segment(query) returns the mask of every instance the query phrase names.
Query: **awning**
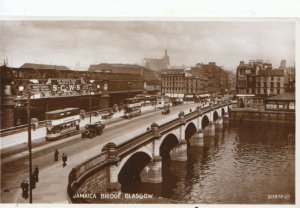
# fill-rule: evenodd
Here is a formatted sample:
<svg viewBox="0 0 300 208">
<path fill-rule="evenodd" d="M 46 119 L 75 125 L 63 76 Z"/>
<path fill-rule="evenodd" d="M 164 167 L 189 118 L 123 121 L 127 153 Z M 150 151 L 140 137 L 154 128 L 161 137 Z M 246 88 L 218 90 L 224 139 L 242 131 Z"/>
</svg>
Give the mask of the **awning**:
<svg viewBox="0 0 300 208">
<path fill-rule="evenodd" d="M 193 98 L 195 96 L 193 95 L 185 95 L 185 98 Z"/>
<path fill-rule="evenodd" d="M 252 97 L 256 95 L 254 94 L 238 94 L 235 96 L 240 97 Z"/>
<path fill-rule="evenodd" d="M 197 95 L 197 97 L 209 97 L 211 95 L 209 94 L 199 94 L 201 95 Z"/>
<path fill-rule="evenodd" d="M 183 98 L 184 96 L 184 94 L 164 94 L 167 96 L 173 98 Z"/>
</svg>

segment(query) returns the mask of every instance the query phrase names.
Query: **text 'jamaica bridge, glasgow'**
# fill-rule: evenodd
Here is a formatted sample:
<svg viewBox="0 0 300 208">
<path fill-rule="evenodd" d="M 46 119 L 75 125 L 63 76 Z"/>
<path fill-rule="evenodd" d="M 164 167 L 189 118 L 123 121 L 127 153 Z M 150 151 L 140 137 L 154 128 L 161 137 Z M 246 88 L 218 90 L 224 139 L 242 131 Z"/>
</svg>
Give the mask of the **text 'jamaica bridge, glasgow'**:
<svg viewBox="0 0 300 208">
<path fill-rule="evenodd" d="M 131 182 L 133 178 L 139 177 L 141 182 L 150 183 L 162 183 L 162 159 L 168 156 L 171 160 L 178 161 L 187 161 L 187 146 L 204 146 L 203 135 L 214 137 L 216 128 L 223 128 L 223 118 L 228 120 L 228 115 L 231 105 L 229 102 L 223 102 L 203 109 L 199 108 L 187 113 L 182 112 L 167 121 L 154 123 L 142 133 L 138 135 L 132 135 L 129 139 L 123 138 L 120 140 L 108 143 L 102 149 L 101 153 L 89 159 L 74 167 L 69 174 L 68 189 L 68 196 L 71 202 L 75 203 L 92 202 L 93 199 L 85 199 L 72 197 L 77 194 L 86 194 L 93 193 L 98 194 L 119 191 L 123 185 Z"/>
</svg>

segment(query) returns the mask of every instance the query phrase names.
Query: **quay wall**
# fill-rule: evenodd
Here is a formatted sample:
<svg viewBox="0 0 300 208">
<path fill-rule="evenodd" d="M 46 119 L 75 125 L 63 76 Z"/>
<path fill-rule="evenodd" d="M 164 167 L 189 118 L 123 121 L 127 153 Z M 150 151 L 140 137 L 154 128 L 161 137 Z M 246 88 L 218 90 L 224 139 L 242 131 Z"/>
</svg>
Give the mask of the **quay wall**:
<svg viewBox="0 0 300 208">
<path fill-rule="evenodd" d="M 295 123 L 295 112 L 289 111 L 257 111 L 245 109 L 246 110 L 241 109 L 235 110 L 237 109 L 232 109 L 230 112 L 229 120 L 232 121 L 241 121 L 239 122 L 246 121 L 260 121 L 269 122 L 288 123 Z"/>
</svg>

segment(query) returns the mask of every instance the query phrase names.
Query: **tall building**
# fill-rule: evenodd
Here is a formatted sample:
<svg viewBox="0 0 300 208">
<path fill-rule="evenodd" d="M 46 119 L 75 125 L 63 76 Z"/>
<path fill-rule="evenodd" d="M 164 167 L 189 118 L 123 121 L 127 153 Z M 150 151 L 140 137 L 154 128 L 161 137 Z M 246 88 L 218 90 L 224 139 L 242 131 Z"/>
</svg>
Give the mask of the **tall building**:
<svg viewBox="0 0 300 208">
<path fill-rule="evenodd" d="M 271 70 L 272 68 L 272 64 L 265 62 L 262 60 L 250 60 L 248 64 L 247 65 L 244 61 L 240 61 L 240 63 L 236 71 L 236 88 L 237 94 L 255 94 L 256 92 L 256 75 L 257 77 L 259 71 L 262 70 Z"/>
<path fill-rule="evenodd" d="M 185 94 L 186 92 L 185 69 L 177 69 L 176 70 L 172 70 L 164 71 L 161 76 L 162 76 L 162 81 L 161 92 L 167 94 Z"/>
<path fill-rule="evenodd" d="M 237 94 L 248 94 L 264 96 L 268 96 L 273 95 L 280 94 L 284 93 L 284 70 L 280 69 L 272 69 L 272 64 L 268 62 L 264 62 L 263 60 L 251 60 L 247 65 L 242 60 L 237 68 L 236 75 L 236 90 Z M 283 61 L 281 65 L 284 65 Z"/>
<path fill-rule="evenodd" d="M 209 62 L 208 64 L 204 64 L 200 63 L 196 64 L 196 66 L 191 69 L 191 73 L 193 76 L 197 76 L 202 82 L 203 87 L 204 91 L 211 93 L 214 92 L 221 92 L 225 90 L 225 89 L 229 89 L 229 86 L 228 73 L 225 71 L 219 66 L 217 66 L 215 62 Z"/>
<path fill-rule="evenodd" d="M 145 86 L 146 90 L 150 93 L 152 93 L 160 91 L 160 82 L 161 84 L 160 78 L 158 72 L 154 71 L 150 69 L 139 65 L 127 64 L 118 64 L 100 63 L 102 64 L 90 65 L 89 70 L 89 71 L 94 72 L 116 73 L 121 74 L 130 74 L 139 75 L 141 76 Z"/>
<path fill-rule="evenodd" d="M 208 63 L 210 64 L 198 64 L 194 67 L 189 70 L 180 69 L 166 70 L 162 71 L 162 93 L 170 94 L 174 94 L 197 95 L 208 93 L 216 93 L 223 92 L 227 89 L 229 89 L 228 80 L 228 73 L 218 66 L 213 62 Z"/>
<path fill-rule="evenodd" d="M 168 54 L 167 55 L 167 50 L 165 50 L 165 53 L 163 57 L 159 59 L 144 58 L 142 61 L 142 65 L 147 68 L 157 71 L 162 71 L 160 70 L 165 69 L 169 68 L 170 64 L 170 60 Z"/>
</svg>

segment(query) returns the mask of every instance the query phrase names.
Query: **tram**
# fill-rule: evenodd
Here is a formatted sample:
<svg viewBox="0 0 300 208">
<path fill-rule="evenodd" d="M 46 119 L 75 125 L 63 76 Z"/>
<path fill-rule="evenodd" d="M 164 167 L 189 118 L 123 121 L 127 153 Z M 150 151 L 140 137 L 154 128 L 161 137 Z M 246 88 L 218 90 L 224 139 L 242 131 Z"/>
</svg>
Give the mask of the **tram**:
<svg viewBox="0 0 300 208">
<path fill-rule="evenodd" d="M 64 108 L 66 109 L 62 109 L 46 112 L 46 140 L 55 140 L 80 133 L 80 112 L 79 108 Z"/>
<path fill-rule="evenodd" d="M 171 103 L 169 101 L 169 97 L 163 96 L 158 96 L 157 99 L 157 108 L 162 108 L 160 109 L 165 108 L 171 107 Z"/>
<path fill-rule="evenodd" d="M 127 98 L 129 99 L 125 99 L 124 104 L 124 110 L 125 110 L 124 114 L 124 118 L 129 118 L 129 119 L 133 117 L 135 117 L 141 115 L 141 107 L 142 105 L 140 99 L 136 98 Z"/>
<path fill-rule="evenodd" d="M 142 105 L 146 106 L 144 105 L 151 105 L 155 104 L 156 100 L 156 95 L 146 94 L 138 94 L 134 97 L 138 99 L 139 99 L 142 104 Z"/>
</svg>

